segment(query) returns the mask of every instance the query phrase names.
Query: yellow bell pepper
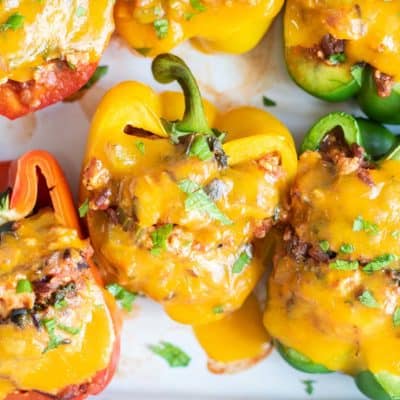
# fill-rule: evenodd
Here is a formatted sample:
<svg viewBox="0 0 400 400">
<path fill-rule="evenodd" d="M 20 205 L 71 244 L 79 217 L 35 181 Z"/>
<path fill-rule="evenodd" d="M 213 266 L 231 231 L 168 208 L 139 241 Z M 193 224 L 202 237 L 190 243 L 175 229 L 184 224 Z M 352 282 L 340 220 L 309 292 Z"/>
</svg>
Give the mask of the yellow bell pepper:
<svg viewBox="0 0 400 400">
<path fill-rule="evenodd" d="M 225 52 L 237 54 L 247 52 L 256 46 L 283 5 L 283 0 L 257 0 L 217 1 L 213 0 L 165 1 L 155 0 L 149 1 L 117 0 L 114 14 L 117 32 L 135 49 L 144 55 L 153 56 L 170 50 L 189 38 L 196 47 L 205 52 Z"/>
<path fill-rule="evenodd" d="M 93 120 L 85 154 L 81 188 L 81 202 L 88 202 L 87 224 L 96 254 L 95 259 L 109 282 L 117 282 L 132 291 L 143 293 L 161 303 L 172 318 L 183 323 L 197 325 L 217 321 L 239 309 L 252 291 L 264 271 L 264 255 L 258 243 L 272 225 L 288 185 L 296 172 L 297 160 L 293 139 L 282 124 L 266 112 L 250 107 L 243 107 L 221 114 L 208 102 L 202 102 L 197 85 L 191 73 L 183 61 L 173 55 L 160 55 L 153 61 L 153 74 L 159 82 L 179 81 L 185 95 L 169 92 L 158 95 L 149 87 L 137 82 L 125 82 L 118 85 L 106 94 L 97 111 Z"/>
</svg>

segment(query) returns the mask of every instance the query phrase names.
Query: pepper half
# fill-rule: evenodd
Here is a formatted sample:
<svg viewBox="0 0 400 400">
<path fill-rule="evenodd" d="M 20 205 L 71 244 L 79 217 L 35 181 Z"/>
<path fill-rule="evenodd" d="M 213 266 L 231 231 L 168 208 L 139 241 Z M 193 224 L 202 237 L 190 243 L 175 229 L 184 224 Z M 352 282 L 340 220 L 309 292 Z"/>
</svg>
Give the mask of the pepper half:
<svg viewBox="0 0 400 400">
<path fill-rule="evenodd" d="M 398 365 L 400 354 L 397 350 L 400 308 L 400 295 L 398 291 L 398 275 L 400 247 L 398 232 L 399 215 L 397 211 L 400 185 L 399 143 L 397 138 L 381 126 L 365 120 L 359 121 L 345 113 L 332 113 L 321 119 L 312 127 L 303 140 L 298 172 L 290 194 L 290 217 L 281 228 L 282 236 L 274 261 L 274 268 L 268 283 L 268 297 L 264 320 L 265 326 L 278 343 L 279 352 L 295 368 L 311 373 L 324 373 L 339 371 L 354 376 L 357 385 L 364 394 L 374 400 L 394 399 L 399 397 L 400 372 Z"/>
<path fill-rule="evenodd" d="M 117 0 L 114 14 L 117 32 L 128 42 L 130 46 L 146 56 L 154 56 L 172 49 L 179 44 L 188 39 L 198 48 L 205 52 L 224 52 L 237 54 L 247 52 L 257 45 L 282 7 L 284 0 L 258 0 L 254 1 L 242 0 L 228 3 L 219 1 L 201 0 L 186 2 L 152 0 L 152 1 Z"/>
<path fill-rule="evenodd" d="M 99 393 L 107 386 L 115 371 L 119 355 L 119 337 L 120 323 L 118 313 L 111 295 L 103 291 L 100 277 L 91 262 L 92 250 L 87 240 L 82 239 L 78 221 L 69 189 L 59 165 L 49 153 L 42 151 L 31 151 L 12 162 L 0 162 L 0 189 L 5 191 L 0 195 L 0 328 L 2 340 L 0 346 L 0 398 L 7 400 L 66 398 L 80 400 Z"/>
<path fill-rule="evenodd" d="M 114 0 L 65 0 L 59 1 L 47 0 L 37 1 L 23 0 L 16 3 L 0 2 L 0 53 L 2 57 L 0 68 L 0 114 L 13 119 L 55 103 L 73 94 L 86 84 L 95 71 L 98 63 L 114 27 L 112 17 Z"/>
<path fill-rule="evenodd" d="M 121 83 L 106 94 L 95 115 L 89 136 L 82 175 L 81 201 L 89 204 L 87 220 L 97 262 L 108 281 L 117 282 L 131 291 L 143 293 L 162 304 L 172 318 L 185 324 L 198 325 L 220 320 L 239 309 L 252 291 L 264 270 L 262 239 L 279 217 L 280 200 L 296 170 L 297 161 L 293 139 L 283 125 L 266 112 L 250 107 L 242 107 L 220 115 L 210 103 L 202 101 L 197 85 L 188 67 L 177 57 L 168 54 L 157 56 L 152 66 L 154 76 L 160 82 L 165 83 L 177 80 L 185 95 L 169 92 L 159 95 L 147 86 L 136 82 Z M 263 333 L 259 350 L 264 352 L 267 335 Z"/>
<path fill-rule="evenodd" d="M 311 94 L 324 100 L 335 102 L 343 101 L 355 96 L 363 111 L 373 120 L 385 123 L 400 124 L 400 97 L 399 93 L 400 63 L 397 47 L 400 42 L 398 16 L 400 5 L 396 2 L 386 2 L 382 0 L 369 0 L 344 2 L 336 0 L 330 0 L 323 3 L 315 2 L 311 3 L 305 0 L 288 0 L 284 20 L 285 56 L 289 73 L 298 85 Z"/>
</svg>

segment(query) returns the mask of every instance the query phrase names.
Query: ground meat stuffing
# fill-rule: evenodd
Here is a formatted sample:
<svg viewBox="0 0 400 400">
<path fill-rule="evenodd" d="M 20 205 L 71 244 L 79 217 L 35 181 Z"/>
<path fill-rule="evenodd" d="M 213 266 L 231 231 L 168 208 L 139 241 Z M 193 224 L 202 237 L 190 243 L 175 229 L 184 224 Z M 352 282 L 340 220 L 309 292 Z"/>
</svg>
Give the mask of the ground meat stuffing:
<svg viewBox="0 0 400 400">
<path fill-rule="evenodd" d="M 324 55 L 324 58 L 329 58 L 331 55 L 343 53 L 344 51 L 344 40 L 340 39 L 337 39 L 332 35 L 328 33 L 322 37 L 320 44 L 320 48 Z"/>
<path fill-rule="evenodd" d="M 380 71 L 376 69 L 375 69 L 373 73 L 373 77 L 377 91 L 378 95 L 383 98 L 388 97 L 391 95 L 392 89 L 394 85 L 394 80 L 392 76 L 385 74 Z"/>
</svg>

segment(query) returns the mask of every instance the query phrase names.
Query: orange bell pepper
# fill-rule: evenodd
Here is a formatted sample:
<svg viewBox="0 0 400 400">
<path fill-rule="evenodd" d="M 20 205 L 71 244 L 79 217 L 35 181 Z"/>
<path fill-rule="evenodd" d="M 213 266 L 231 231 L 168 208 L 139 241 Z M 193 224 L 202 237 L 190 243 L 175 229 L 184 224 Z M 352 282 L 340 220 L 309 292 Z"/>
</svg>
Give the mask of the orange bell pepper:
<svg viewBox="0 0 400 400">
<path fill-rule="evenodd" d="M 4 191 L 0 200 L 0 254 L 2 298 L 11 284 L 17 287 L 9 293 L 17 304 L 23 296 L 24 308 L 11 309 L 10 317 L 0 310 L 2 320 L 8 322 L 0 326 L 0 333 L 4 341 L 0 347 L 0 357 L 2 361 L 0 368 L 0 399 L 13 400 L 44 400 L 67 397 L 74 400 L 80 400 L 100 392 L 106 387 L 114 374 L 119 356 L 120 338 L 120 319 L 111 295 L 101 289 L 102 282 L 90 259 L 91 253 L 90 246 L 83 239 L 70 190 L 60 166 L 48 152 L 36 150 L 27 153 L 14 161 L 0 162 L 0 191 Z M 89 285 L 83 297 L 79 297 L 79 277 L 74 281 L 76 293 L 73 302 L 78 302 L 80 323 L 79 329 L 66 326 L 62 316 L 66 309 L 73 314 L 76 306 L 68 304 L 71 293 L 61 299 L 65 286 L 58 287 L 57 291 L 40 303 L 41 307 L 49 307 L 43 311 L 38 306 L 46 284 L 52 285 L 57 278 L 53 277 L 34 281 L 34 277 L 41 273 L 56 255 L 62 254 L 61 258 L 73 264 L 75 248 L 82 257 L 75 268 L 87 276 L 83 283 Z M 59 275 L 68 281 L 69 270 L 63 271 L 64 264 L 57 266 Z M 14 347 L 14 340 L 27 343 L 26 350 L 20 350 Z M 29 270 L 38 261 L 46 264 L 29 275 Z M 16 319 L 21 310 L 25 310 L 23 315 L 31 317 L 32 321 Z M 96 305 L 89 302 L 92 291 L 96 292 Z M 75 372 L 70 372 L 68 365 L 74 365 Z M 9 265 L 2 259 L 6 253 Z M 49 305 L 55 298 L 59 303 Z M 88 366 L 81 368 L 80 361 Z M 42 341 L 48 346 L 43 350 Z M 18 233 L 9 236 L 10 231 Z M 60 341 L 61 332 L 65 338 Z M 15 350 L 6 352 L 6 348 Z"/>
</svg>

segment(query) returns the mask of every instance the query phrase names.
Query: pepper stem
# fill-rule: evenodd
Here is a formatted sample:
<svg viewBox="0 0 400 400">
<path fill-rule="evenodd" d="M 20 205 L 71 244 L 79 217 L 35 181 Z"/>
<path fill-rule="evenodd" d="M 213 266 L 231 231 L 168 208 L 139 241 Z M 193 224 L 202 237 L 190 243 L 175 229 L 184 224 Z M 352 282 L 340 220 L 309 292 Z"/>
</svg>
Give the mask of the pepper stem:
<svg viewBox="0 0 400 400">
<path fill-rule="evenodd" d="M 182 120 L 175 123 L 176 128 L 180 131 L 207 134 L 213 134 L 213 133 L 207 122 L 199 88 L 194 77 L 189 68 L 181 58 L 168 53 L 157 56 L 152 63 L 152 72 L 155 79 L 161 83 L 170 83 L 176 80 L 183 90 L 185 101 L 185 112 Z"/>
</svg>

